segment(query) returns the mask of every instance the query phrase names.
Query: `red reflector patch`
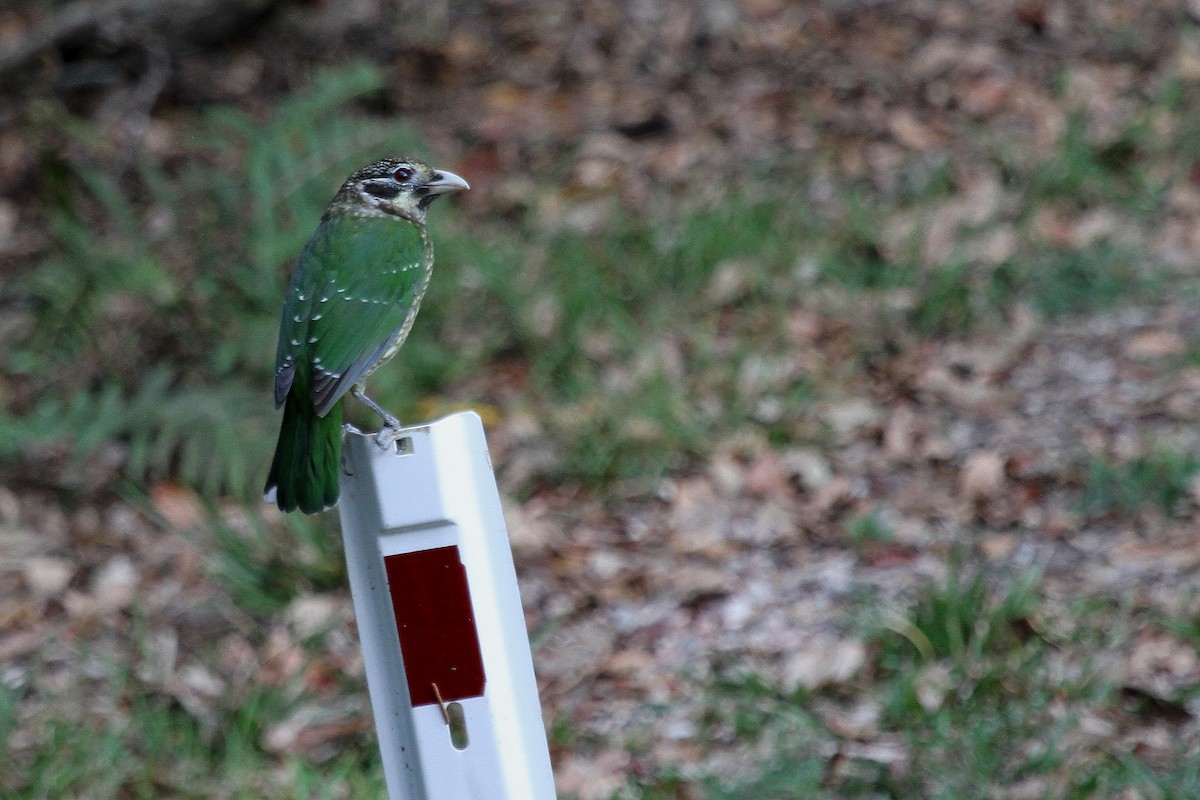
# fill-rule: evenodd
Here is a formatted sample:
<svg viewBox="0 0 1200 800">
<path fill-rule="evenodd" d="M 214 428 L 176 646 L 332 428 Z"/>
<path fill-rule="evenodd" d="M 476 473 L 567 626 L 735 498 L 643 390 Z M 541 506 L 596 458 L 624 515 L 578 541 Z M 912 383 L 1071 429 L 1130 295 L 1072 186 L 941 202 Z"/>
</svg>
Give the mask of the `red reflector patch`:
<svg viewBox="0 0 1200 800">
<path fill-rule="evenodd" d="M 465 569 L 460 559 L 457 545 L 387 556 L 384 561 L 413 707 L 438 703 L 433 683 L 445 702 L 483 696 L 485 680 L 480 647 L 470 599 Z"/>
</svg>

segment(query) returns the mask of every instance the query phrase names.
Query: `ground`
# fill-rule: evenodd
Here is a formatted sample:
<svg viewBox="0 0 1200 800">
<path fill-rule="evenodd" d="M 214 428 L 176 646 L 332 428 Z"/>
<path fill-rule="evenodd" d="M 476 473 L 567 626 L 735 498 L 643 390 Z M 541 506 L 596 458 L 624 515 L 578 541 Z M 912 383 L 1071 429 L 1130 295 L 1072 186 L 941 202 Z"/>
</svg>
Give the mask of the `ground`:
<svg viewBox="0 0 1200 800">
<path fill-rule="evenodd" d="M 565 797 L 1164 798 L 1200 795 L 1200 545 L 1200 347 L 1196 292 L 1200 38 L 1190 2 L 947 2 L 353 3 L 191 0 L 164 16 L 140 3 L 31 3 L 0 15 L 0 330 L 12 346 L 0 359 L 0 730 L 3 797 L 359 797 L 382 791 L 335 519 L 285 518 L 255 499 L 276 425 L 267 391 L 283 277 L 339 179 L 380 150 L 415 149 L 469 179 L 473 191 L 433 210 L 439 268 L 412 340 L 377 382 L 380 397 L 410 422 L 469 405 L 483 414 L 509 523 L 560 793 Z"/>
</svg>

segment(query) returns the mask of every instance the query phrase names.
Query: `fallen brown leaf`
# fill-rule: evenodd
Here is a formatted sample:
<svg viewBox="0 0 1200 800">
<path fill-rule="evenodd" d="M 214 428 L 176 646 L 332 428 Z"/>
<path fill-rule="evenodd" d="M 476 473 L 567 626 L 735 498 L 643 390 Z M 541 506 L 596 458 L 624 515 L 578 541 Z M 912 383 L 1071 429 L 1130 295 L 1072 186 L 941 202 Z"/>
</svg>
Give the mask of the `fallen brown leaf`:
<svg viewBox="0 0 1200 800">
<path fill-rule="evenodd" d="M 959 493 L 968 500 L 976 500 L 997 497 L 1006 487 L 1005 471 L 1005 460 L 993 450 L 982 450 L 971 454 L 960 470 L 958 484 Z"/>
</svg>

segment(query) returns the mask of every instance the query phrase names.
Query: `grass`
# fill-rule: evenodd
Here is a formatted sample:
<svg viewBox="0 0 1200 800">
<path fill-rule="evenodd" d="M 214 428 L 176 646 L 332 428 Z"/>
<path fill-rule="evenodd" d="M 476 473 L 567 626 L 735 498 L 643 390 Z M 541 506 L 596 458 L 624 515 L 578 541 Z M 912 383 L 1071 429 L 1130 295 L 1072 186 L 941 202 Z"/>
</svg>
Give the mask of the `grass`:
<svg viewBox="0 0 1200 800">
<path fill-rule="evenodd" d="M 669 798 L 936 798 L 970 800 L 1003 787 L 1026 786 L 1046 800 L 1125 797 L 1130 790 L 1149 797 L 1185 798 L 1200 790 L 1200 772 L 1182 750 L 1165 765 L 1111 749 L 1102 739 L 1079 736 L 1080 714 L 1120 715 L 1121 730 L 1157 724 L 1154 713 L 1117 703 L 1121 687 L 1099 668 L 1063 669 L 1064 647 L 1083 654 L 1121 643 L 1138 623 L 1127 610 L 1081 606 L 1070 611 L 1080 633 L 1048 638 L 1034 631 L 1042 603 L 1037 572 L 1014 575 L 1005 581 L 990 580 L 981 565 L 954 560 L 946 578 L 930 585 L 899 612 L 864 598 L 858 618 L 877 620 L 862 631 L 870 654 L 867 667 L 852 683 L 811 692 L 785 689 L 751 672 L 720 676 L 696 690 L 707 695 L 708 712 L 700 719 L 699 740 L 769 747 L 773 755 L 739 777 L 664 770 L 634 780 L 616 797 L 662 800 Z M 71 689 L 43 711 L 21 711 L 22 689 L 0 684 L 0 743 L 9 745 L 9 764 L 17 766 L 0 785 L 3 800 L 110 797 L 342 798 L 381 795 L 381 773 L 373 743 L 368 735 L 328 762 L 281 759 L 262 750 L 266 731 L 288 715 L 303 692 L 294 687 L 249 687 L 217 703 L 213 714 L 197 716 L 160 688 L 118 668 Z M 875 751 L 837 733 L 830 718 L 864 703 L 875 707 L 876 731 L 867 739 L 887 746 Z M 241 607 L 271 615 L 282 600 L 278 588 L 222 573 Z M 568 722 L 560 720 L 553 730 L 560 746 L 574 742 Z M 255 564 L 226 540 L 221 559 Z M 84 699 L 90 696 L 118 702 L 116 714 Z M 37 732 L 34 740 L 12 741 L 16 728 Z M 1180 623 L 1179 636 L 1194 636 L 1194 628 Z M 313 641 L 309 656 L 318 656 L 324 644 Z"/>
<path fill-rule="evenodd" d="M 878 509 L 874 509 L 869 513 L 858 516 L 848 521 L 846 525 L 846 533 L 851 542 L 859 546 L 866 545 L 872 543 L 886 542 L 894 540 L 894 533 Z"/>
<path fill-rule="evenodd" d="M 1111 514 L 1132 515 L 1148 507 L 1169 515 L 1184 516 L 1189 499 L 1190 484 L 1200 469 L 1200 457 L 1174 451 L 1162 451 L 1118 463 L 1095 458 L 1086 468 L 1080 505 L 1085 515 L 1098 517 Z"/>
<path fill-rule="evenodd" d="M 813 439 L 810 405 L 862 366 L 854 352 L 819 374 L 800 368 L 786 322 L 797 309 L 838 318 L 863 350 L 885 351 L 899 339 L 917 343 L 995 330 L 1018 303 L 1052 316 L 1089 313 L 1162 296 L 1165 279 L 1134 250 L 1107 240 L 1073 250 L 1029 237 L 1035 208 L 1053 202 L 1081 210 L 1109 204 L 1142 219 L 1159 209 L 1167 181 L 1141 171 L 1138 156 L 1156 145 L 1140 122 L 1117 142 L 1096 148 L 1073 123 L 1048 163 L 1029 165 L 1000 151 L 994 156 L 1015 210 L 997 212 L 1022 234 L 1018 253 L 998 266 L 962 256 L 938 267 L 884 241 L 882 220 L 930 210 L 957 189 L 951 169 L 939 168 L 890 197 L 850 188 L 816 208 L 795 194 L 735 187 L 719 205 L 645 219 L 615 210 L 599 234 L 549 228 L 536 220 L 466 221 L 461 210 L 439 207 L 432 217 L 440 267 L 404 355 L 374 380 L 376 397 L 411 420 L 450 396 L 457 405 L 499 403 L 491 375 L 511 366 L 522 408 L 538 420 L 552 454 L 526 486 L 571 484 L 602 494 L 620 481 L 650 488 L 662 475 L 701 467 L 717 442 L 749 432 L 779 446 Z M 195 120 L 196 148 L 182 166 L 140 162 L 117 177 L 89 162 L 46 153 L 42 181 L 55 242 L 48 253 L 2 289 L 20 320 L 19 335 L 0 355 L 0 373 L 24 391 L 5 394 L 0 413 L 0 457 L 32 461 L 67 445 L 82 464 L 115 443 L 130 487 L 179 480 L 216 505 L 230 497 L 255 500 L 277 424 L 267 397 L 283 278 L 337 182 L 360 162 L 385 151 L 423 149 L 411 133 L 367 116 L 358 105 L 382 86 L 378 71 L 359 67 L 328 74 L 262 119 L 217 108 Z M 778 745 L 749 778 L 660 773 L 631 784 L 628 797 L 977 798 L 997 787 L 1044 782 L 1043 798 L 1200 797 L 1200 768 L 1180 755 L 1165 767 L 1071 739 L 1080 711 L 1110 710 L 1115 687 L 1087 671 L 1066 679 L 1055 672 L 1057 648 L 1030 631 L 1041 602 L 1034 576 L 1018 577 L 1004 590 L 978 569 L 957 569 L 868 636 L 872 664 L 853 689 L 788 692 L 755 675 L 722 680 L 708 687 L 710 736 Z M 120 704 L 111 716 L 89 714 L 87 697 L 30 698 L 19 681 L 0 681 L 0 740 L 21 768 L 0 779 L 0 798 L 103 797 L 360 797 L 380 794 L 379 767 L 369 742 L 322 764 L 265 753 L 262 733 L 291 710 L 288 692 L 262 688 L 224 704 L 207 726 L 159 689 L 126 675 L 86 689 Z M 278 615 L 297 594 L 345 586 L 338 542 L 329 522 L 235 523 L 213 511 L 204 522 L 212 572 L 230 604 L 262 622 Z M 1077 490 L 1085 516 L 1132 515 L 1147 507 L 1176 514 L 1200 465 L 1191 455 L 1161 453 L 1125 463 L 1090 463 Z M 905 752 L 903 768 L 855 754 L 831 761 L 826 745 L 844 746 L 813 704 L 846 705 L 859 698 L 878 705 L 880 734 Z M 846 536 L 860 546 L 893 538 L 884 516 L 873 512 L 848 521 Z"/>
<path fill-rule="evenodd" d="M 1063 644 L 1032 633 L 1028 623 L 1041 606 L 1037 571 L 1013 577 L 1008 585 L 990 584 L 977 564 L 952 568 L 943 582 L 931 585 L 900 614 L 866 632 L 871 664 L 854 684 L 810 692 L 784 690 L 753 673 L 718 678 L 707 687 L 711 700 L 703 736 L 730 736 L 746 744 L 771 742 L 774 755 L 752 771 L 752 777 L 732 780 L 727 776 L 684 776 L 668 772 L 635 782 L 620 798 L 818 798 L 933 798 L 955 800 L 1008 796 L 1009 791 L 1040 800 L 1141 797 L 1185 798 L 1200 790 L 1200 771 L 1182 746 L 1164 763 L 1150 756 L 1115 751 L 1103 737 L 1080 735 L 1081 714 L 1116 716 L 1121 731 L 1160 724 L 1158 715 L 1113 704 L 1121 689 L 1102 668 L 1063 669 Z M 866 740 L 887 743 L 884 749 L 863 748 L 855 738 L 839 735 L 829 720 L 864 704 L 877 707 L 877 730 Z M 1079 610 L 1082 630 L 1101 617 L 1112 619 L 1112 609 Z M 1089 641 L 1089 647 L 1118 645 L 1129 634 L 1116 625 L 1105 642 Z M 869 604 L 864 615 L 879 617 L 882 609 Z"/>
<path fill-rule="evenodd" d="M 383 796 L 382 774 L 376 751 L 370 747 L 354 747 L 319 765 L 295 759 L 282 762 L 262 751 L 261 742 L 266 725 L 282 717 L 289 703 L 280 693 L 262 693 L 242 698 L 242 703 L 205 727 L 170 696 L 151 692 L 127 678 L 114 685 L 93 688 L 128 701 L 119 715 L 106 718 L 89 718 L 86 703 L 80 703 L 77 715 L 43 720 L 31 759 L 18 751 L 9 761 L 8 777 L 0 781 L 0 798 L 11 800 L 50 800 L 63 797 L 98 800 L 118 797 L 142 800 L 165 797 L 243 800 L 275 798 L 342 798 Z M 362 753 L 371 754 L 364 763 Z"/>
<path fill-rule="evenodd" d="M 281 527 L 267 525 L 258 514 L 237 515 L 236 523 L 210 512 L 206 529 L 212 533 L 212 541 L 205 543 L 212 556 L 209 566 L 219 582 L 228 590 L 230 599 L 236 607 L 256 614 L 271 615 L 280 613 L 292 599 L 301 594 L 326 592 L 344 588 L 348 583 L 340 537 L 329 534 L 327 523 L 299 515 L 288 515 Z"/>
<path fill-rule="evenodd" d="M 614 209 L 600 234 L 545 228 L 532 218 L 502 225 L 473 220 L 469 228 L 452 208 L 438 209 L 432 222 L 441 265 L 403 357 L 373 379 L 374 393 L 411 420 L 451 386 L 457 403 L 489 403 L 487 387 L 477 378 L 499 363 L 521 364 L 526 398 L 546 424 L 559 456 L 540 479 L 596 485 L 637 478 L 648 484 L 693 462 L 721 432 L 755 420 L 773 442 L 802 435 L 811 376 L 795 372 L 745 397 L 741 368 L 748 360 L 788 356 L 784 319 L 828 287 L 845 291 L 848 306 L 880 305 L 862 318 L 868 348 L 897 336 L 945 337 L 1001 325 L 1014 304 L 1025 303 L 1050 316 L 1085 313 L 1155 296 L 1158 288 L 1133 251 L 1105 241 L 1074 251 L 1029 240 L 1009 262 L 988 266 L 963 257 L 941 266 L 922 264 L 916 246 L 888 246 L 881 220 L 931 209 L 957 189 L 952 173 L 943 166 L 889 196 L 852 190 L 812 208 L 801 195 L 736 184 L 719 204 L 649 221 Z M 410 132 L 354 113 L 355 103 L 380 89 L 383 79 L 374 68 L 360 66 L 320 75 L 309 90 L 282 101 L 265 120 L 218 107 L 196 120 L 192 160 L 170 169 L 145 159 L 117 179 L 92 162 L 47 155 L 45 190 L 57 240 L 51 252 L 8 290 L 30 314 L 26 332 L 4 356 L 3 370 L 32 384 L 34 401 L 0 411 L 0 451 L 11 455 L 61 444 L 44 420 L 66 419 L 59 430 L 88 429 L 73 447 L 83 460 L 114 439 L 127 445 L 126 476 L 135 481 L 179 478 L 210 496 L 231 492 L 249 498 L 257 492 L 276 423 L 261 387 L 269 384 L 279 297 L 287 270 L 337 183 L 352 167 L 381 152 L 425 151 Z M 1116 201 L 1131 209 L 1156 209 L 1163 191 L 1123 152 L 1145 146 L 1147 132 L 1139 123 L 1128 131 L 1128 144 L 1092 149 L 1077 125 L 1068 126 L 1056 158 L 1034 169 L 998 155 L 1014 189 L 1027 195 L 1009 222 L 1027 229 L 1033 205 L 1070 198 Z M 908 299 L 894 308 L 877 298 L 898 292 Z M 1017 173 L 1038 179 L 1020 185 Z"/>
</svg>

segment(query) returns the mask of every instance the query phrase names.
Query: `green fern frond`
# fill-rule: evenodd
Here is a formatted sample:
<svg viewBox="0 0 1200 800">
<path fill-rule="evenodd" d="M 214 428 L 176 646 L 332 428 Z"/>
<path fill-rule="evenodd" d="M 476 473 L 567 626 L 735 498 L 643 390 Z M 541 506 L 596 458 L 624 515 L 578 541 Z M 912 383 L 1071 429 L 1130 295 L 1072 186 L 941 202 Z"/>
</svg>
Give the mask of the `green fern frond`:
<svg viewBox="0 0 1200 800">
<path fill-rule="evenodd" d="M 37 405 L 32 413 L 18 416 L 0 412 L 0 459 L 12 459 L 70 438 L 74 457 L 84 461 L 110 441 L 123 442 L 127 449 L 123 473 L 138 485 L 171 478 L 191 485 L 209 496 L 228 491 L 249 496 L 258 480 L 250 480 L 264 469 L 273 431 L 268 403 L 242 383 L 197 387 L 176 384 L 170 370 L 158 367 L 131 395 L 112 382 L 91 391 L 79 391 L 65 401 L 50 399 Z"/>
</svg>

